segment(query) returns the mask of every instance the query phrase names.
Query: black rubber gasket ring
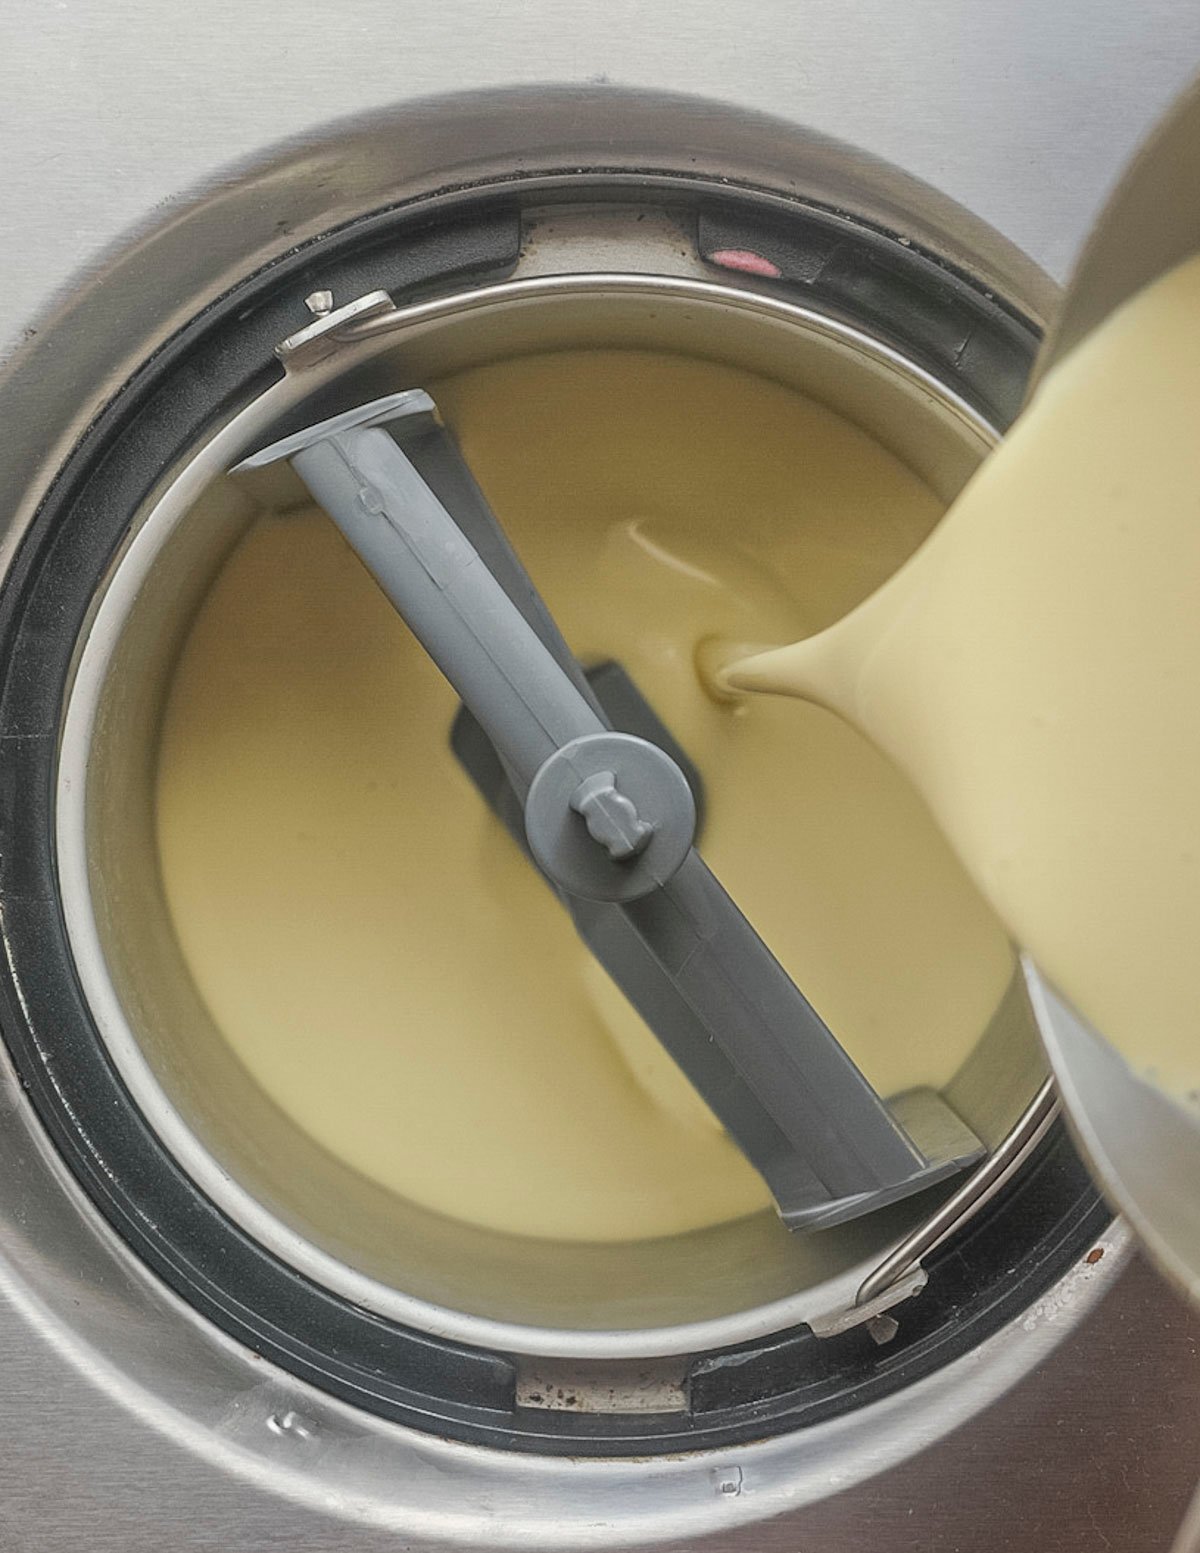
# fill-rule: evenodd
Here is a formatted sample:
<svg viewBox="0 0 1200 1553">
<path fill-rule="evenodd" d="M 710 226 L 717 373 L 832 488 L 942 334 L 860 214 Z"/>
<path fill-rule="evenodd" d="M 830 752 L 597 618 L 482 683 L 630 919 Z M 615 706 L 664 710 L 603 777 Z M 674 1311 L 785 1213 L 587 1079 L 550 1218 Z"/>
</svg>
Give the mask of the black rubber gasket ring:
<svg viewBox="0 0 1200 1553">
<path fill-rule="evenodd" d="M 434 214 L 419 206 L 380 212 L 297 250 L 246 280 L 185 327 L 125 385 L 78 443 L 22 541 L 0 597 L 0 903 L 5 929 L 0 965 L 0 1027 L 26 1091 L 52 1140 L 96 1207 L 145 1262 L 208 1319 L 249 1348 L 329 1393 L 383 1416 L 457 1440 L 552 1454 L 633 1455 L 722 1446 L 794 1429 L 894 1391 L 972 1347 L 1022 1310 L 1089 1248 L 1110 1217 L 1060 1128 L 1012 1185 L 930 1262 L 930 1287 L 904 1308 L 896 1338 L 881 1348 L 861 1328 L 821 1341 L 805 1328 L 690 1360 L 687 1410 L 661 1415 L 588 1414 L 518 1408 L 513 1356 L 443 1341 L 379 1318 L 306 1280 L 244 1235 L 182 1173 L 137 1110 L 107 1056 L 76 978 L 58 894 L 53 835 L 53 790 L 58 732 L 74 647 L 94 593 L 138 508 L 160 475 L 202 435 L 279 375 L 272 347 L 294 328 L 307 292 L 331 286 L 340 298 L 383 287 L 399 298 L 511 270 L 520 252 L 522 190 L 505 184 Z M 877 314 L 880 335 L 889 334 L 887 287 L 923 306 L 906 310 L 893 343 L 913 350 L 982 412 L 1007 419 L 1016 409 L 1037 341 L 1032 327 L 932 258 L 840 213 L 797 203 L 788 221 L 749 191 L 725 191 L 648 175 L 640 197 L 667 205 L 695 224 L 698 247 L 775 245 L 781 292 L 819 306 Z M 590 200 L 603 191 L 599 174 L 587 184 Z M 620 200 L 638 197 L 622 177 Z"/>
</svg>

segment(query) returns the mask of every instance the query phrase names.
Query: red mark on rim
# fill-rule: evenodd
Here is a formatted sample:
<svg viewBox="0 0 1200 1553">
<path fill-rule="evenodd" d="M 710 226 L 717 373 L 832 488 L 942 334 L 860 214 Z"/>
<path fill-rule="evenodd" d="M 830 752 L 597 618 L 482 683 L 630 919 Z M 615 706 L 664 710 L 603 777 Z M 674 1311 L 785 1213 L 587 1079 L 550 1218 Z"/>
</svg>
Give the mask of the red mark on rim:
<svg viewBox="0 0 1200 1553">
<path fill-rule="evenodd" d="M 781 278 L 781 269 L 767 258 L 750 250 L 740 249 L 722 249 L 708 255 L 709 262 L 725 268 L 769 278 Z"/>
</svg>

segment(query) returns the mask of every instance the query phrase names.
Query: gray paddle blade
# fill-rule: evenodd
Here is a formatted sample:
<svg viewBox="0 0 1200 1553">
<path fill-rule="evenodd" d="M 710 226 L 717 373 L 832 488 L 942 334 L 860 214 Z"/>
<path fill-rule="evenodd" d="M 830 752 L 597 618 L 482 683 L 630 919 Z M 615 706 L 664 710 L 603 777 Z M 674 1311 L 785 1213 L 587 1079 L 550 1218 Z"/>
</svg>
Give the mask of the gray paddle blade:
<svg viewBox="0 0 1200 1553">
<path fill-rule="evenodd" d="M 286 457 L 458 693 L 490 745 L 522 815 L 526 842 L 588 945 L 769 1184 L 785 1223 L 794 1228 L 823 1226 L 859 1216 L 934 1184 L 980 1156 L 983 1147 L 932 1090 L 906 1096 L 906 1126 L 877 1094 L 693 848 L 697 807 L 684 771 L 659 744 L 615 729 L 424 393 L 411 391 L 371 403 L 288 437 L 238 466 L 253 469 Z"/>
</svg>

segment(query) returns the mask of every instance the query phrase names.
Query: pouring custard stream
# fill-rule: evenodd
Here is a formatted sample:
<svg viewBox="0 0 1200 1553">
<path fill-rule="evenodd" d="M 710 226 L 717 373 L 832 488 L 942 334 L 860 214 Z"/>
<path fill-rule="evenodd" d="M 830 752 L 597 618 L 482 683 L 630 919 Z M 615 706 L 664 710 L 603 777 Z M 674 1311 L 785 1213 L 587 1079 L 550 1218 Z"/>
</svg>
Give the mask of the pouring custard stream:
<svg viewBox="0 0 1200 1553">
<path fill-rule="evenodd" d="M 1012 433 L 969 484 L 936 531 L 898 573 L 841 621 L 804 641 L 745 657 L 732 647 L 714 673 L 719 686 L 802 697 L 837 711 L 877 743 L 910 777 L 985 895 L 1041 969 L 1137 1071 L 1193 1106 L 1200 1106 L 1200 420 L 1200 260 L 1196 256 L 1127 302 L 1048 376 Z"/>
</svg>

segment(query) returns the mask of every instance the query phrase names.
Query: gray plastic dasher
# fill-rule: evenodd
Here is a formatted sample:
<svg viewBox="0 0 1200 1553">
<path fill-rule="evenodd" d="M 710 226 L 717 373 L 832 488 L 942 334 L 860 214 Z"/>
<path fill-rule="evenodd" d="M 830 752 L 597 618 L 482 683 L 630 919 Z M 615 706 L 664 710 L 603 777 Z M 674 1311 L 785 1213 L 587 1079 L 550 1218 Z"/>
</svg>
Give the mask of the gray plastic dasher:
<svg viewBox="0 0 1200 1553">
<path fill-rule="evenodd" d="M 331 418 L 272 445 L 237 467 L 250 470 L 286 458 L 334 521 L 485 732 L 523 813 L 528 849 L 569 910 L 581 936 L 769 1184 L 783 1220 L 792 1228 L 825 1226 L 858 1216 L 936 1183 L 979 1157 L 983 1146 L 937 1093 L 923 1088 L 896 1098 L 893 1110 L 879 1098 L 693 847 L 697 815 L 691 787 L 678 763 L 657 744 L 614 728 L 424 392 L 412 389 Z"/>
</svg>

